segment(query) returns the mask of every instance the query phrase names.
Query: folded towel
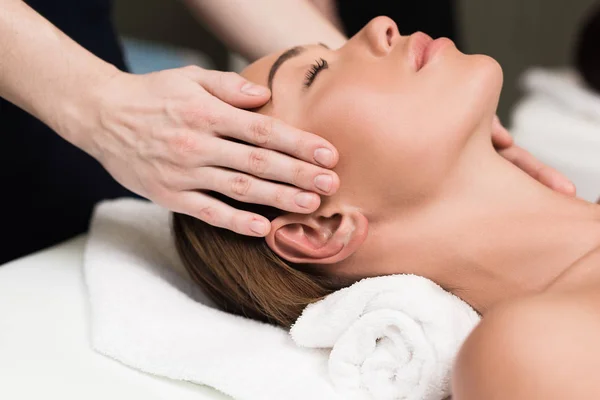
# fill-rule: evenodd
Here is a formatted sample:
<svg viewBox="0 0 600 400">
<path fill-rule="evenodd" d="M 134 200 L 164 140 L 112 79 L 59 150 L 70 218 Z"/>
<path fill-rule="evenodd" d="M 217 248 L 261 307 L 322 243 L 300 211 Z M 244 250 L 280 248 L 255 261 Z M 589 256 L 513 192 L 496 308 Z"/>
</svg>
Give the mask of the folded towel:
<svg viewBox="0 0 600 400">
<path fill-rule="evenodd" d="M 387 399 L 441 400 L 450 395 L 450 382 L 451 368 L 458 350 L 465 339 L 479 321 L 479 316 L 472 308 L 457 297 L 447 292 L 431 281 L 414 275 L 398 275 L 366 279 L 330 295 L 323 300 L 307 307 L 291 330 L 292 337 L 299 345 L 310 348 L 332 348 L 329 360 L 329 374 L 336 387 L 345 399 Z"/>
<path fill-rule="evenodd" d="M 306 344 L 324 348 L 309 349 L 297 346 L 286 330 L 223 312 L 217 309 L 196 286 L 186 278 L 172 242 L 167 210 L 147 202 L 125 199 L 101 203 L 95 210 L 84 255 L 84 274 L 90 301 L 92 346 L 97 351 L 139 370 L 165 377 L 208 385 L 239 400 L 347 400 L 347 396 L 336 391 L 328 373 L 328 366 L 338 386 L 355 385 L 336 360 L 352 359 L 369 352 L 380 337 L 377 355 L 365 368 L 372 375 L 373 399 L 404 399 L 385 395 L 389 390 L 385 383 L 378 383 L 375 369 L 382 363 L 406 363 L 406 357 L 420 357 L 422 366 L 400 369 L 397 380 L 405 376 L 404 387 L 416 399 L 433 399 L 432 390 L 423 388 L 424 379 L 416 375 L 427 376 L 432 387 L 442 387 L 436 400 L 440 400 L 447 391 L 447 366 L 468 329 L 464 315 L 475 316 L 467 306 L 422 278 L 403 276 L 368 279 L 350 289 L 336 293 L 307 310 L 295 327 L 296 339 L 307 336 Z M 383 343 L 401 339 L 407 343 L 406 349 Z M 362 326 L 372 331 L 371 340 L 366 336 L 353 329 Z M 414 319 L 413 325 L 403 322 L 382 324 L 383 319 L 402 320 Z M 448 329 L 445 333 L 431 334 L 433 327 Z M 331 312 L 330 320 L 318 310 Z M 391 316 L 378 317 L 391 311 L 398 310 Z M 435 369 L 440 382 L 433 382 Z M 445 363 L 437 370 L 436 363 Z M 418 336 L 421 328 L 425 335 Z M 432 342 L 428 348 L 424 341 Z M 429 352 L 419 350 L 429 348 Z"/>
<path fill-rule="evenodd" d="M 340 400 L 329 380 L 325 379 L 327 358 L 323 351 L 303 349 L 296 346 L 285 330 L 217 310 L 196 286 L 177 272 L 183 270 L 172 241 L 168 211 L 151 203 L 130 199 L 102 202 L 95 210 L 84 255 L 84 276 L 90 299 L 91 329 L 91 342 L 94 349 L 129 366 L 155 375 L 207 385 L 239 400 L 313 400 Z"/>
</svg>

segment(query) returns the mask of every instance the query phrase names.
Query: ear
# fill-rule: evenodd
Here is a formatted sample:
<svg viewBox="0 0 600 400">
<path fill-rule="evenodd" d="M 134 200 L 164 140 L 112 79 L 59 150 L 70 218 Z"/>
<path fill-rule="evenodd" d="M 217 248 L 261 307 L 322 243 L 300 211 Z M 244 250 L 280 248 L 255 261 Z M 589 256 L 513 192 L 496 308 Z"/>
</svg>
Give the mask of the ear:
<svg viewBox="0 0 600 400">
<path fill-rule="evenodd" d="M 316 214 L 309 215 L 295 214 L 289 214 L 278 217 L 271 222 L 272 229 L 266 238 L 266 242 L 273 251 L 284 259 L 292 263 L 331 264 L 342 261 L 354 253 L 366 239 L 368 230 L 368 220 L 360 211 L 352 209 L 325 216 Z"/>
</svg>

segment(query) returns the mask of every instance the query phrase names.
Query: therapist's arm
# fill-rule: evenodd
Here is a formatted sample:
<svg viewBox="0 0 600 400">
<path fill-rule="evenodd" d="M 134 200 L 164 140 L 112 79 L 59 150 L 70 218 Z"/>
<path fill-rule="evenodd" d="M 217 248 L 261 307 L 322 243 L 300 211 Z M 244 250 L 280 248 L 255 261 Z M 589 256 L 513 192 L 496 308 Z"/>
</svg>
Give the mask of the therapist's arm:
<svg viewBox="0 0 600 400">
<path fill-rule="evenodd" d="M 268 205 L 296 213 L 310 213 L 320 206 L 320 195 L 335 194 L 340 180 L 330 168 L 335 166 L 338 156 L 334 147 L 323 138 L 294 128 L 272 118 L 243 110 L 262 106 L 270 97 L 269 90 L 250 83 L 237 74 L 206 70 L 195 66 L 142 75 L 128 74 L 101 60 L 83 48 L 20 0 L 0 0 L 0 95 L 44 122 L 65 139 L 95 157 L 118 182 L 132 191 L 176 212 L 188 214 L 216 226 L 226 228 L 245 235 L 265 236 L 271 225 L 264 216 L 236 209 L 212 197 L 210 192 L 218 192 L 241 201 Z M 27 132 L 7 131 L 0 126 L 0 135 L 27 135 Z M 26 149 L 9 149 L 17 153 Z"/>
<path fill-rule="evenodd" d="M 254 60 L 271 53 L 298 45 L 323 42 L 332 48 L 340 47 L 346 42 L 346 37 L 328 21 L 310 1 L 304 0 L 184 0 L 190 7 L 222 40 L 249 60 Z"/>
<path fill-rule="evenodd" d="M 85 101 L 82 95 L 84 89 L 91 92 L 92 88 L 102 85 L 118 72 L 115 67 L 101 60 L 77 45 L 69 38 L 20 0 L 0 0 L 0 96 L 20 107 L 60 132 L 60 116 L 72 110 L 74 103 Z M 74 141 L 75 137 L 65 138 Z"/>
</svg>

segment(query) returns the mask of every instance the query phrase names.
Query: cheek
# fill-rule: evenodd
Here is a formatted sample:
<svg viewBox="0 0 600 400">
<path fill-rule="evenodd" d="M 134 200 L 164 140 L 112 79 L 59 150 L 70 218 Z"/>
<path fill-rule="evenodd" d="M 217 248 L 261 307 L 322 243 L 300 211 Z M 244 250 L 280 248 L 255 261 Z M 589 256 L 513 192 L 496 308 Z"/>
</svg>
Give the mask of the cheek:
<svg viewBox="0 0 600 400">
<path fill-rule="evenodd" d="M 326 138 L 340 151 L 340 161 L 336 169 L 342 181 L 342 190 L 352 190 L 355 198 L 361 193 L 372 197 L 374 192 L 382 199 L 386 198 L 405 203 L 418 201 L 423 197 L 427 197 L 440 186 L 459 157 L 466 142 L 486 113 L 493 115 L 498 101 L 501 74 L 496 62 L 486 57 L 463 57 L 452 61 L 417 77 L 391 70 L 375 72 L 371 69 L 369 74 L 342 76 L 330 80 L 312 94 L 297 111 L 295 125 Z"/>
<path fill-rule="evenodd" d="M 336 169 L 342 181 L 342 190 L 352 190 L 354 198 L 361 194 L 373 198 L 374 192 L 381 201 L 416 201 L 420 195 L 425 195 L 437 184 L 444 169 L 439 163 L 444 147 L 434 133 L 439 133 L 442 129 L 428 110 L 429 100 L 423 95 L 414 94 L 412 85 L 396 86 L 395 90 L 367 85 L 350 84 L 337 86 L 329 90 L 322 90 L 313 98 L 305 112 L 304 128 L 329 140 L 340 151 L 340 161 Z"/>
</svg>

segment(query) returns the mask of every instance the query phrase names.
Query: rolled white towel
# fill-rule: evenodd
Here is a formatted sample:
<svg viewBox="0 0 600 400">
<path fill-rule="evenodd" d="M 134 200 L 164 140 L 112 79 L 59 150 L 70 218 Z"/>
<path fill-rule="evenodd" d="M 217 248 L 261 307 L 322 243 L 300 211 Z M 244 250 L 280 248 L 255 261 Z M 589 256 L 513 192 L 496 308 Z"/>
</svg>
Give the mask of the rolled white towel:
<svg viewBox="0 0 600 400">
<path fill-rule="evenodd" d="M 311 348 L 331 348 L 328 366 L 330 377 L 337 390 L 348 399 L 405 400 L 442 400 L 450 395 L 451 368 L 460 346 L 479 321 L 479 315 L 467 304 L 457 297 L 447 292 L 428 279 L 412 275 L 396 275 L 365 279 L 330 295 L 324 299 L 307 307 L 290 331 L 295 342 L 301 346 Z"/>
</svg>

